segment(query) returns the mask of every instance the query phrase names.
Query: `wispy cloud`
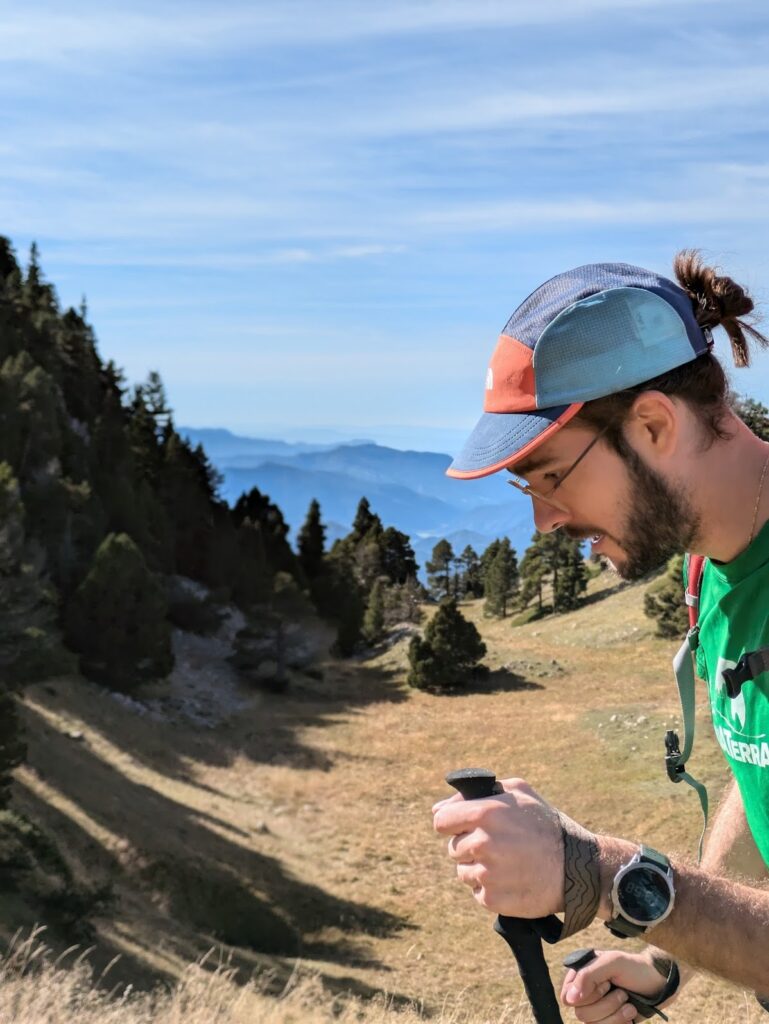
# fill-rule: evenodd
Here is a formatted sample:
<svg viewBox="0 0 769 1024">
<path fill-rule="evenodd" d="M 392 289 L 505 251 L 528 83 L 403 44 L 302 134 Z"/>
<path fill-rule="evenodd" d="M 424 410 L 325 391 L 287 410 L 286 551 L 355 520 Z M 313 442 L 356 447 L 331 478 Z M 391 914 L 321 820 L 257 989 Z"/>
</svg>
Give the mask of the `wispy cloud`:
<svg viewBox="0 0 769 1024">
<path fill-rule="evenodd" d="M 4 40 L 0 62 L 68 60 L 86 55 L 105 61 L 120 55 L 230 51 L 250 47 L 327 45 L 393 36 L 455 33 L 552 24 L 554 29 L 575 20 L 583 21 L 599 15 L 698 8 L 714 5 L 718 0 L 518 0 L 423 0 L 419 3 L 403 0 L 382 5 L 361 4 L 351 0 L 327 0 L 321 8 L 314 0 L 282 0 L 281 4 L 249 3 L 163 5 L 135 4 L 130 8 L 105 9 L 102 5 L 82 2 L 63 12 L 59 4 L 39 4 L 28 11 L 19 9 L 0 17 L 0 37 Z"/>
<path fill-rule="evenodd" d="M 564 264 L 613 255 L 663 268 L 681 243 L 736 254 L 756 291 L 769 290 L 769 258 L 764 243 L 769 217 L 769 149 L 761 130 L 769 96 L 769 11 L 757 0 L 740 3 L 740 16 L 714 0 L 401 0 L 377 5 L 348 0 L 139 2 L 110 8 L 75 0 L 65 8 L 50 0 L 42 6 L 6 8 L 0 14 L 0 87 L 5 101 L 0 148 L 0 228 L 24 249 L 34 237 L 42 244 L 44 267 L 68 303 L 87 293 L 104 350 L 139 376 L 154 362 L 197 397 L 211 379 L 224 416 L 248 416 L 251 402 L 288 420 L 312 409 L 338 420 L 346 395 L 337 377 L 354 379 L 360 413 L 391 422 L 396 408 L 421 410 L 427 422 L 471 416 L 477 411 L 476 366 L 519 297 Z M 281 391 L 295 339 L 306 339 L 300 389 Z"/>
</svg>

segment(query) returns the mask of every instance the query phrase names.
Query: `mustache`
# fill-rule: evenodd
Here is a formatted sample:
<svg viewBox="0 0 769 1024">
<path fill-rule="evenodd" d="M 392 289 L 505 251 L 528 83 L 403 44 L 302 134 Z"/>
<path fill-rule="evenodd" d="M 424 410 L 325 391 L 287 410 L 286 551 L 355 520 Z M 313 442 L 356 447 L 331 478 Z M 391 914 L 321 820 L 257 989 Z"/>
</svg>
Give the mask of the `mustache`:
<svg viewBox="0 0 769 1024">
<path fill-rule="evenodd" d="M 605 531 L 597 528 L 579 528 L 572 526 L 565 526 L 563 531 L 569 538 L 578 541 L 583 541 L 588 540 L 596 536 L 602 536 L 607 535 Z"/>
</svg>

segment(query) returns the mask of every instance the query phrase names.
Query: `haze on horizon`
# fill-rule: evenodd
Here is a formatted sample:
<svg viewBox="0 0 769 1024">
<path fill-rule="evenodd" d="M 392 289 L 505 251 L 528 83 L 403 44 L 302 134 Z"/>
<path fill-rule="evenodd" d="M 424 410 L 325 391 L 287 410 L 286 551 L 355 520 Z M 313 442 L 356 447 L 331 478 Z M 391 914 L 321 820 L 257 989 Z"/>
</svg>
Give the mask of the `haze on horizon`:
<svg viewBox="0 0 769 1024">
<path fill-rule="evenodd" d="M 0 14 L 5 112 L 0 165 L 0 231 L 11 238 L 22 260 L 33 239 L 64 304 L 79 304 L 84 293 L 104 358 L 113 358 L 134 382 L 156 368 L 163 376 L 179 424 L 312 441 L 330 431 L 401 447 L 452 451 L 480 413 L 485 364 L 505 319 L 534 286 L 570 265 L 616 258 L 666 272 L 677 249 L 697 245 L 762 300 L 769 298 L 769 145 L 764 128 L 769 90 L 769 9 L 754 0 L 729 8 L 709 0 L 436 0 L 396 0 L 382 9 L 345 1 L 139 3 L 110 11 L 88 0 L 76 0 L 65 10 L 50 1 Z M 769 355 L 733 376 L 735 388 L 769 403 Z"/>
</svg>

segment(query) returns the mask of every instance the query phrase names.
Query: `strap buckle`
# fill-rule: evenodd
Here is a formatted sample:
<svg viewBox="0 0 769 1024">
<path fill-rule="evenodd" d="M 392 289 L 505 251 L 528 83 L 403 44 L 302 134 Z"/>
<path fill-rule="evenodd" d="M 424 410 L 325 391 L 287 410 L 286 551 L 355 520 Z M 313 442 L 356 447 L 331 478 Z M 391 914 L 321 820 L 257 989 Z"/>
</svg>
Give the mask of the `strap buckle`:
<svg viewBox="0 0 769 1024">
<path fill-rule="evenodd" d="M 725 683 L 728 696 L 733 699 L 739 696 L 743 684 L 754 679 L 769 667 L 769 649 L 762 648 L 758 650 L 743 654 L 735 667 L 722 670 L 722 676 Z"/>
<path fill-rule="evenodd" d="M 673 783 L 678 783 L 682 780 L 682 776 L 685 771 L 685 764 L 682 763 L 682 756 L 680 748 L 680 740 L 677 732 L 673 730 L 667 730 L 664 737 L 666 751 L 665 758 L 665 766 L 668 777 Z"/>
</svg>

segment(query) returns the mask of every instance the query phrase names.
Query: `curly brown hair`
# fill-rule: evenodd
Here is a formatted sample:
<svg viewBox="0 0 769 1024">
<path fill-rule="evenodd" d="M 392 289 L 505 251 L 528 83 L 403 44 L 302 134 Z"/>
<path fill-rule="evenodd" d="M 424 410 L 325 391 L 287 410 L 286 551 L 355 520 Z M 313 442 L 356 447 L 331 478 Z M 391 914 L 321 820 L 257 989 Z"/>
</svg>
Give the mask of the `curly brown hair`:
<svg viewBox="0 0 769 1024">
<path fill-rule="evenodd" d="M 730 406 L 730 390 L 725 371 L 715 355 L 708 351 L 685 364 L 636 386 L 586 403 L 572 422 L 591 425 L 597 429 L 606 429 L 606 439 L 621 455 L 625 450 L 622 426 L 635 399 L 642 391 L 654 390 L 682 399 L 697 416 L 704 430 L 706 445 L 729 436 L 725 423 L 725 415 Z M 688 249 L 677 253 L 674 262 L 674 270 L 677 281 L 690 297 L 697 322 L 704 328 L 722 327 L 730 339 L 734 366 L 744 367 L 750 364 L 749 340 L 763 347 L 769 346 L 769 339 L 745 318 L 754 312 L 754 303 L 747 291 L 730 277 L 720 274 L 716 268 L 705 265 L 698 250 Z"/>
</svg>

